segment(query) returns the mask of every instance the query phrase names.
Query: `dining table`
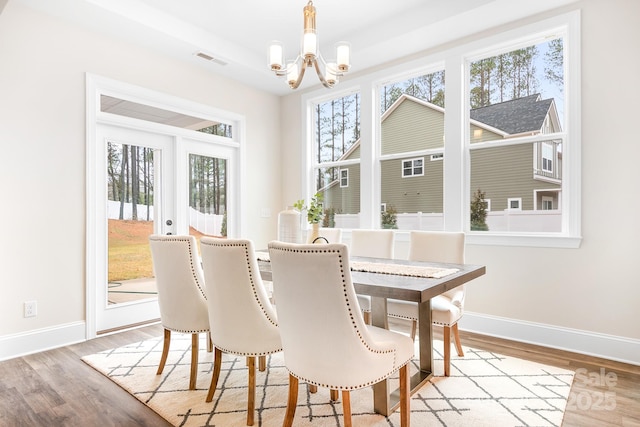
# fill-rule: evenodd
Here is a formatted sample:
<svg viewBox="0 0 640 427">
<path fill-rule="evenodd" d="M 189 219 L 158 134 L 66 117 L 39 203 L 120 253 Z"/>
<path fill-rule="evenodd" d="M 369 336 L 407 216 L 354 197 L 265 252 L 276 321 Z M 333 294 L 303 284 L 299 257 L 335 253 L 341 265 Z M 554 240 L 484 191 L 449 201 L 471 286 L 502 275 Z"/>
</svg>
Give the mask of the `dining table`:
<svg viewBox="0 0 640 427">
<path fill-rule="evenodd" d="M 350 257 L 352 283 L 357 294 L 371 296 L 371 325 L 388 329 L 387 300 L 392 299 L 410 301 L 418 304 L 418 371 L 410 377 L 410 389 L 412 395 L 433 377 L 433 342 L 431 308 L 431 299 L 485 274 L 486 270 L 484 265 L 462 264 L 452 264 L 412 261 L 406 260 L 358 257 Z M 390 387 L 389 380 L 383 380 L 373 386 L 374 411 L 386 416 L 394 412 L 400 404 L 399 389 Z M 271 266 L 267 256 L 258 254 L 258 262 L 262 279 L 272 281 Z"/>
</svg>

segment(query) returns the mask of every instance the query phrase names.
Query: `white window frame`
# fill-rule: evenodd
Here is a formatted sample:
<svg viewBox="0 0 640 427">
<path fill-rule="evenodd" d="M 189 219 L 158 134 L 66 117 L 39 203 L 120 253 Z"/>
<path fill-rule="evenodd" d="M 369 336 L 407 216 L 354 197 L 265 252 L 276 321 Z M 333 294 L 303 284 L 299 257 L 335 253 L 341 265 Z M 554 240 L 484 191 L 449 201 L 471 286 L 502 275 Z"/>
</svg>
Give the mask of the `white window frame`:
<svg viewBox="0 0 640 427">
<path fill-rule="evenodd" d="M 345 168 L 340 168 L 339 171 L 339 176 L 340 186 L 341 188 L 345 188 L 349 187 L 349 169 Z M 345 173 L 343 177 L 343 172 Z M 342 183 L 346 181 L 346 183 Z"/>
<path fill-rule="evenodd" d="M 349 92 L 359 91 L 361 95 L 360 118 L 361 140 L 371 142 L 360 146 L 360 170 L 360 228 L 374 228 L 380 225 L 380 187 L 381 183 L 380 160 L 380 117 L 379 88 L 392 81 L 399 81 L 406 76 L 422 74 L 444 69 L 446 74 L 445 97 L 446 101 L 444 152 L 447 162 L 444 171 L 444 231 L 466 231 L 468 244 L 485 245 L 570 248 L 579 248 L 581 241 L 581 189 L 580 32 L 580 11 L 576 10 L 539 21 L 517 26 L 501 32 L 493 31 L 486 37 L 476 37 L 468 43 L 441 50 L 432 49 L 429 54 L 406 61 L 397 61 L 393 66 L 352 77 L 339 85 L 339 94 L 321 89 L 307 92 L 301 96 L 303 113 L 303 135 L 308 144 L 303 144 L 302 153 L 303 162 L 302 173 L 305 197 L 312 194 L 314 162 L 312 151 L 313 118 L 312 103 L 342 96 Z M 562 194 L 559 208 L 562 212 L 562 231 L 558 233 L 499 233 L 488 231 L 471 232 L 469 226 L 471 192 L 469 182 L 469 79 L 468 64 L 474 59 L 495 51 L 497 46 L 503 46 L 505 52 L 516 43 L 524 43 L 537 36 L 542 41 L 550 34 L 558 35 L 565 40 L 564 59 L 565 67 L 563 133 L 555 135 L 544 135 L 540 140 L 561 137 L 563 141 L 563 171 Z"/>
<path fill-rule="evenodd" d="M 433 154 L 430 156 L 430 160 L 433 161 L 443 161 L 444 159 L 444 153 L 436 153 L 438 154 Z"/>
<path fill-rule="evenodd" d="M 543 172 L 553 173 L 554 163 L 555 163 L 554 154 L 554 149 L 553 145 L 543 141 L 541 148 L 542 153 L 541 154 L 542 163 L 541 168 Z M 545 161 L 547 159 L 550 166 L 549 168 L 545 167 Z M 550 155 L 545 157 L 545 151 L 548 151 Z"/>
<path fill-rule="evenodd" d="M 424 176 L 425 166 L 424 157 L 419 157 L 415 158 L 401 159 L 401 173 L 402 178 L 410 178 L 420 176 Z M 405 171 L 407 170 L 404 166 L 405 162 L 411 162 L 411 173 L 406 175 Z M 422 162 L 421 163 L 421 173 L 417 174 L 414 170 L 418 167 L 414 164 L 418 161 Z"/>
<path fill-rule="evenodd" d="M 542 210 L 553 210 L 553 198 L 549 196 L 542 196 L 541 200 L 542 206 Z M 545 206 L 546 203 L 548 203 L 552 206 L 548 209 L 546 209 Z"/>
<path fill-rule="evenodd" d="M 508 198 L 507 201 L 507 209 L 505 210 L 514 211 L 521 211 L 522 209 L 522 198 Z M 512 207 L 512 206 L 513 201 L 517 203 L 517 207 Z"/>
</svg>

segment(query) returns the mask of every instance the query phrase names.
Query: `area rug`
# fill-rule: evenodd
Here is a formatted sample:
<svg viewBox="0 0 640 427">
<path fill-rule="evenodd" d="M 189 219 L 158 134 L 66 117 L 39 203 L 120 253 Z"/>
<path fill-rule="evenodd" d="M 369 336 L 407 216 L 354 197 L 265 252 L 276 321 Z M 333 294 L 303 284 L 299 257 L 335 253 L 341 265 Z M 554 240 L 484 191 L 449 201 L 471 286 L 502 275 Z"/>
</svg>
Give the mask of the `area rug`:
<svg viewBox="0 0 640 427">
<path fill-rule="evenodd" d="M 411 397 L 411 423 L 415 426 L 561 426 L 574 372 L 464 346 L 464 357 L 458 357 L 452 350 L 451 377 L 443 377 L 442 341 L 434 341 L 435 376 Z M 151 339 L 84 357 L 85 362 L 119 385 L 175 426 L 246 426 L 247 375 L 246 358 L 224 355 L 221 375 L 213 401 L 206 404 L 205 399 L 211 378 L 213 354 L 207 352 L 203 333 L 200 345 L 198 377 L 196 390 L 189 390 L 190 336 L 173 333 L 171 349 L 163 374 L 156 375 L 162 348 L 162 338 Z M 281 353 L 269 356 L 267 370 L 257 373 L 255 426 L 282 426 L 287 399 L 288 375 Z M 301 382 L 294 426 L 343 426 L 341 402 L 330 402 L 329 391 L 319 388 L 317 393 L 309 393 L 306 385 Z M 399 412 L 386 417 L 373 412 L 373 396 L 371 388 L 351 392 L 352 418 L 354 426 L 400 426 Z M 411 370 L 418 370 L 415 361 Z"/>
</svg>

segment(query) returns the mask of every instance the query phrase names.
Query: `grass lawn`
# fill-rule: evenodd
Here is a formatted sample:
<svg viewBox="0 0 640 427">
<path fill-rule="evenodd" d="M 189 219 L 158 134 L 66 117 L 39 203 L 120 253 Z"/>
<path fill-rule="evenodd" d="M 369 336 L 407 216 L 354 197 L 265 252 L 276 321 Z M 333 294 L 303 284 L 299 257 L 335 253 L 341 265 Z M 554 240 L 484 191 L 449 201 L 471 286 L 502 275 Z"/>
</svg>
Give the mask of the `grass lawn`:
<svg viewBox="0 0 640 427">
<path fill-rule="evenodd" d="M 148 239 L 153 232 L 153 221 L 116 220 L 108 219 L 108 281 L 110 282 L 141 278 L 153 278 L 153 273 L 152 259 Z M 195 236 L 199 244 L 199 239 L 203 234 L 190 227 L 190 234 Z"/>
<path fill-rule="evenodd" d="M 148 238 L 153 232 L 153 221 L 116 220 L 110 219 L 108 222 L 108 282 L 140 278 L 149 278 L 153 277 L 153 272 L 152 261 Z"/>
</svg>

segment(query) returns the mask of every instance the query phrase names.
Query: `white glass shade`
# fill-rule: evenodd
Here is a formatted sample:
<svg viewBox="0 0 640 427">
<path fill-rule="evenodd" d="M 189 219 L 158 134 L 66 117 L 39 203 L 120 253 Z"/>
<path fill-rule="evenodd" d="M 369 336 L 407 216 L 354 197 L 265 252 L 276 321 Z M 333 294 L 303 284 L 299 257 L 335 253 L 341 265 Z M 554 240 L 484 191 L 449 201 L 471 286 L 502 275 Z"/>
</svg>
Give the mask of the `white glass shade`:
<svg viewBox="0 0 640 427">
<path fill-rule="evenodd" d="M 272 42 L 269 48 L 269 63 L 272 70 L 280 70 L 283 65 L 283 48 L 280 42 Z"/>
<path fill-rule="evenodd" d="M 304 33 L 303 40 L 303 56 L 310 55 L 316 56 L 317 50 L 317 38 L 316 34 L 312 32 Z"/>
<path fill-rule="evenodd" d="M 297 62 L 293 61 L 292 61 L 287 64 L 287 80 L 290 85 L 295 84 L 298 78 L 299 73 L 298 64 Z"/>
<path fill-rule="evenodd" d="M 337 67 L 336 63 L 330 62 L 326 64 L 325 71 L 325 80 L 331 85 L 335 84 L 337 81 Z"/>
<path fill-rule="evenodd" d="M 350 47 L 348 43 L 344 42 L 339 42 L 336 46 L 337 67 L 341 71 L 347 71 L 350 67 Z"/>
</svg>

